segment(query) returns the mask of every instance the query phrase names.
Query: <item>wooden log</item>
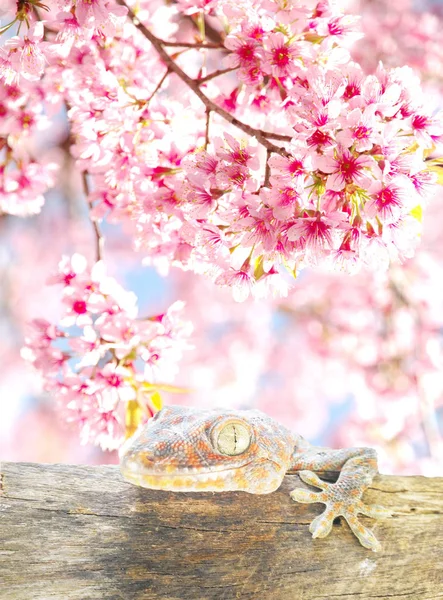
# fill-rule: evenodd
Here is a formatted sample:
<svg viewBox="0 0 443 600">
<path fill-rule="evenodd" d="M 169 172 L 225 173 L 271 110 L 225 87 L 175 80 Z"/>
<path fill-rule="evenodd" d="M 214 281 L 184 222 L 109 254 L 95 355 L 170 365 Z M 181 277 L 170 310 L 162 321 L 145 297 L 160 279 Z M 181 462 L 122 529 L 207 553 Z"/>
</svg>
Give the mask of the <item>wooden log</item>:
<svg viewBox="0 0 443 600">
<path fill-rule="evenodd" d="M 100 467 L 4 463 L 2 471 L 0 546 L 0 597 L 4 600 L 159 600 L 229 600 L 233 599 L 266 600 L 432 600 L 443 599 L 443 478 L 378 476 L 365 496 L 366 501 L 390 507 L 396 515 L 380 522 L 362 518 L 384 545 L 382 552 L 374 553 L 362 548 L 343 522 L 336 523 L 329 538 L 313 541 L 307 526 L 322 509 L 320 505 L 303 505 L 292 502 L 288 493 L 297 486 L 306 487 L 296 475 L 288 475 L 277 492 L 263 496 L 240 493 L 173 493 L 141 489 L 126 483 L 115 466 Z"/>
</svg>

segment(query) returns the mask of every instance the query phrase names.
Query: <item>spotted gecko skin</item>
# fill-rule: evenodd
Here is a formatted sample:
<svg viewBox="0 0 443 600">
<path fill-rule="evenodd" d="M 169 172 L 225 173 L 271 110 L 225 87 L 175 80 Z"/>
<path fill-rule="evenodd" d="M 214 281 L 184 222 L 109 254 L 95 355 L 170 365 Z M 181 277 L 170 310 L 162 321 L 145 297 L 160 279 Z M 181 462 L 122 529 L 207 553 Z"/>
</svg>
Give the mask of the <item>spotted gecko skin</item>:
<svg viewBox="0 0 443 600">
<path fill-rule="evenodd" d="M 291 433 L 288 429 L 258 410 L 204 410 L 169 405 L 160 411 L 127 441 L 120 452 L 120 466 L 124 478 L 131 483 L 146 488 L 179 492 L 223 491 L 242 491 L 254 494 L 268 494 L 278 489 L 288 471 L 297 472 L 302 481 L 321 490 L 317 492 L 298 488 L 290 493 L 292 500 L 303 503 L 323 503 L 327 506 L 323 513 L 314 519 L 309 528 L 314 538 L 324 538 L 330 533 L 334 519 L 340 515 L 344 518 L 363 546 L 374 551 L 380 550 L 381 546 L 372 532 L 361 524 L 356 515 L 361 514 L 376 518 L 391 516 L 390 512 L 383 507 L 365 505 L 360 498 L 377 473 L 377 459 L 375 450 L 369 448 L 331 449 L 312 446 L 298 434 Z M 337 483 L 328 483 L 322 480 L 313 471 L 341 471 Z"/>
</svg>

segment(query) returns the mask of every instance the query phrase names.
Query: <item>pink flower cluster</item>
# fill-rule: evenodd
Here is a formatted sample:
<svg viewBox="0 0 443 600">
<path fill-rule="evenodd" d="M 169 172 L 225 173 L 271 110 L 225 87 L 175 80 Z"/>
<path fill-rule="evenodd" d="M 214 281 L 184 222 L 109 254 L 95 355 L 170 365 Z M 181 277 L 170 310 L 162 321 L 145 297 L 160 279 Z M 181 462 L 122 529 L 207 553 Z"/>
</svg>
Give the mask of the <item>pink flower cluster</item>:
<svg viewBox="0 0 443 600">
<path fill-rule="evenodd" d="M 307 264 L 356 271 L 362 266 L 383 270 L 391 263 L 412 255 L 419 236 L 422 206 L 434 188 L 435 180 L 425 161 L 443 137 L 443 124 L 424 105 L 418 80 L 407 67 L 386 71 L 381 65 L 375 74 L 366 75 L 357 63 L 351 62 L 348 46 L 360 37 L 356 17 L 341 14 L 334 2 L 254 0 L 201 2 L 193 8 L 187 1 L 167 7 L 153 1 L 138 4 L 149 34 L 125 21 L 127 9 L 108 0 L 66 2 L 61 13 L 50 2 L 47 22 L 36 20 L 33 10 L 16 16 L 28 31 L 5 42 L 0 73 L 8 84 L 23 78 L 29 85 L 44 77 L 47 98 L 58 94 L 68 106 L 72 132 L 72 152 L 80 169 L 90 174 L 92 189 L 88 199 L 93 206 L 92 217 L 121 223 L 150 261 L 165 271 L 171 264 L 209 275 L 217 284 L 231 287 L 236 299 L 286 294 L 292 278 Z M 210 14 L 218 43 L 209 44 L 177 25 L 183 14 L 193 14 L 198 10 L 201 19 Z M 175 71 L 159 50 L 182 41 L 147 41 L 159 27 L 177 38 L 184 37 L 185 49 L 176 54 L 166 54 L 183 75 Z M 34 179 L 52 184 L 35 166 Z M 205 82 L 206 65 L 214 65 L 214 71 Z M 25 196 L 27 173 L 18 187 Z M 227 69 L 215 70 L 221 59 Z"/>
<path fill-rule="evenodd" d="M 63 257 L 57 274 L 49 282 L 63 285 L 64 315 L 58 326 L 41 319 L 34 320 L 21 355 L 41 372 L 45 389 L 54 395 L 62 407 L 68 421 L 76 422 L 79 426 L 83 443 L 93 442 L 108 450 L 120 446 L 125 430 L 125 409 L 127 402 L 134 400 L 148 418 L 158 409 L 158 391 L 174 378 L 183 350 L 188 347 L 187 340 L 190 333 L 190 324 L 181 320 L 182 303 L 176 302 L 164 314 L 149 318 L 137 318 L 136 295 L 125 290 L 112 278 L 105 275 L 103 262 L 97 262 L 89 269 L 83 256 L 75 253 L 71 258 Z"/>
<path fill-rule="evenodd" d="M 117 27 L 121 26 L 125 18 L 127 11 L 123 6 L 115 6 L 107 0 L 78 0 L 74 3 L 69 1 L 59 3 L 53 0 L 43 3 L 38 0 L 24 0 L 17 3 L 17 10 L 15 18 L 7 25 L 1 28 L 1 32 L 5 32 L 18 22 L 20 30 L 25 22 L 28 30 L 22 35 L 13 36 L 5 42 L 4 47 L 0 49 L 0 79 L 4 79 L 7 84 L 17 83 L 23 79 L 36 82 L 44 76 L 46 65 L 62 56 L 67 56 L 77 39 L 91 39 L 94 35 L 99 36 L 114 35 Z M 57 34 L 55 38 L 49 42 L 45 40 L 45 25 L 56 28 Z M 35 20 L 39 10 L 43 11 L 48 18 Z M 63 7 L 63 12 L 57 12 L 61 3 Z"/>
<path fill-rule="evenodd" d="M 331 2 L 309 3 L 283 3 L 266 1 L 261 3 L 252 3 L 244 9 L 230 5 L 220 6 L 233 25 L 224 43 L 231 52 L 224 60 L 225 66 L 239 69 L 238 76 L 241 81 L 251 86 L 262 86 L 256 90 L 265 93 L 265 87 L 277 87 L 283 95 L 287 89 L 287 81 L 295 78 L 305 71 L 306 65 L 314 64 L 320 57 L 324 58 L 325 69 L 333 69 L 349 60 L 349 56 L 343 45 L 360 38 L 361 34 L 358 27 L 358 17 L 341 14 Z"/>
<path fill-rule="evenodd" d="M 19 86 L 15 84 L 7 85 L 0 85 L 0 212 L 20 216 L 26 216 L 39 213 L 44 203 L 44 193 L 54 185 L 57 165 L 49 153 L 39 147 L 39 139 L 48 128 L 49 123 L 38 87 L 34 87 L 26 81 Z"/>
<path fill-rule="evenodd" d="M 375 75 L 366 76 L 355 63 L 342 68 L 340 76 L 335 73 L 323 74 L 314 69 L 301 80 L 294 81 L 282 106 L 296 133 L 284 156 L 273 151 L 267 163 L 270 176 L 262 182 L 255 147 L 225 135 L 228 152 L 217 149 L 197 152 L 182 163 L 186 174 L 180 197 L 186 201 L 183 211 L 187 219 L 186 239 L 195 249 L 196 257 L 222 270 L 215 282 L 240 288 L 239 296 L 262 295 L 262 284 L 270 282 L 285 291 L 285 280 L 278 273 L 282 264 L 293 274 L 306 265 L 324 265 L 353 272 L 364 266 L 385 269 L 389 263 L 412 255 L 420 233 L 421 208 L 433 191 L 436 178 L 427 169 L 424 157 L 443 137 L 443 124 L 427 112 L 417 98 L 417 81 L 409 69 L 384 70 L 381 66 Z M 242 249 L 242 263 L 237 260 Z"/>
</svg>

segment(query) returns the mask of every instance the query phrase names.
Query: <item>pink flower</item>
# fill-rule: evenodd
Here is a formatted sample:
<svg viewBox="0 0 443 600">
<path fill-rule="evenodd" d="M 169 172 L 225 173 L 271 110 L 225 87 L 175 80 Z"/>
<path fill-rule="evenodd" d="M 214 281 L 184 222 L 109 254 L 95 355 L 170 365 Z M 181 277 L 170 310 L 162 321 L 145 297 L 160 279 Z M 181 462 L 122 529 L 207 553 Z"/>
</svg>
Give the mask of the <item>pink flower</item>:
<svg viewBox="0 0 443 600">
<path fill-rule="evenodd" d="M 192 186 L 184 184 L 182 191 L 189 205 L 186 209 L 187 214 L 197 219 L 204 219 L 210 211 L 216 206 L 216 199 L 215 194 L 211 193 L 208 185 L 201 187 L 196 184 Z"/>
<path fill-rule="evenodd" d="M 436 174 L 425 170 L 414 173 L 408 175 L 413 184 L 416 191 L 421 198 L 428 200 L 435 194 L 436 190 L 435 183 L 436 185 L 437 178 Z"/>
<path fill-rule="evenodd" d="M 258 65 L 259 61 L 263 56 L 263 52 L 255 40 L 239 38 L 237 35 L 230 35 L 225 38 L 224 44 L 231 52 L 223 61 L 225 66 L 229 68 L 239 68 L 246 69 L 252 66 Z"/>
<path fill-rule="evenodd" d="M 53 391 L 64 405 L 70 420 L 78 421 L 86 438 L 103 447 L 117 447 L 121 441 L 124 423 L 122 403 L 137 399 L 144 402 L 145 386 L 171 381 L 174 376 L 183 351 L 188 348 L 187 340 L 191 331 L 189 324 L 181 316 L 183 303 L 175 303 L 162 315 L 146 319 L 137 319 L 137 310 L 133 303 L 134 295 L 126 291 L 112 278 L 106 276 L 104 263 L 100 260 L 90 269 L 81 255 L 75 255 L 70 258 L 64 257 L 59 266 L 59 275 L 52 278 L 52 283 L 63 283 L 63 302 L 67 307 L 59 329 L 45 320 L 34 321 L 32 334 L 26 338 L 26 345 L 22 350 L 22 356 L 41 372 L 45 388 Z M 53 344 L 66 337 L 70 352 L 66 352 Z"/>
<path fill-rule="evenodd" d="M 10 39 L 5 43 L 5 48 L 9 50 L 10 65 L 18 74 L 31 81 L 39 80 L 41 77 L 45 68 L 46 60 L 42 49 L 44 45 L 42 41 L 44 31 L 44 27 L 42 21 L 38 21 L 32 25 L 23 39 L 17 36 Z"/>
<path fill-rule="evenodd" d="M 75 324 L 80 327 L 92 324 L 92 318 L 89 313 L 89 309 L 87 301 L 87 297 L 83 294 L 78 293 L 74 293 L 67 295 L 63 298 L 63 302 L 67 305 L 66 316 L 62 319 L 62 325 L 69 326 Z"/>
<path fill-rule="evenodd" d="M 361 263 L 359 253 L 360 247 L 361 231 L 356 227 L 354 227 L 345 233 L 343 240 L 339 248 L 332 253 L 332 259 L 334 266 L 337 270 L 352 274 L 358 273 L 361 268 Z"/>
<path fill-rule="evenodd" d="M 100 359 L 105 352 L 105 348 L 100 348 L 101 342 L 100 338 L 95 329 L 89 325 L 85 325 L 83 328 L 83 334 L 78 337 L 73 337 L 69 339 L 69 345 L 73 352 L 82 357 L 81 361 L 76 367 L 83 366 L 97 365 Z"/>
<path fill-rule="evenodd" d="M 340 191 L 350 184 L 357 185 L 361 187 L 366 188 L 370 182 L 370 175 L 380 172 L 373 158 L 365 155 L 355 155 L 346 149 L 342 148 L 336 152 L 335 157 L 329 156 L 318 157 L 316 164 L 321 171 L 328 174 L 327 183 L 327 188 L 336 191 Z"/>
<path fill-rule="evenodd" d="M 426 148 L 432 148 L 436 142 L 443 140 L 443 124 L 440 120 L 421 114 L 415 114 L 410 119 L 410 127 L 418 141 Z"/>
<path fill-rule="evenodd" d="M 343 98 L 346 100 L 351 100 L 352 98 L 360 96 L 361 92 L 361 87 L 364 80 L 364 74 L 360 66 L 354 63 L 351 63 L 344 68 L 345 84 L 345 88 L 343 92 Z"/>
<path fill-rule="evenodd" d="M 56 42 L 59 42 L 61 54 L 64 56 L 68 55 L 74 43 L 84 37 L 89 37 L 87 28 L 80 24 L 75 14 L 71 12 L 62 12 L 57 14 L 56 25 L 60 28 L 56 37 Z M 92 29 L 89 34 L 92 36 Z"/>
<path fill-rule="evenodd" d="M 311 158 L 306 151 L 295 149 L 289 158 L 274 154 L 269 158 L 268 163 L 272 170 L 272 174 L 270 180 L 273 185 L 280 185 L 284 183 L 288 184 L 299 178 L 303 178 L 308 175 L 308 173 L 312 171 L 312 162 Z"/>
<path fill-rule="evenodd" d="M 43 349 L 49 347 L 53 341 L 60 337 L 64 337 L 64 333 L 54 325 L 44 319 L 34 319 L 29 323 L 30 329 L 29 334 L 26 338 L 26 342 L 29 347 L 35 349 Z"/>
<path fill-rule="evenodd" d="M 184 14 L 189 15 L 193 15 L 202 11 L 207 14 L 212 14 L 213 11 L 217 4 L 217 0 L 178 0 L 178 4 L 181 10 Z"/>
<path fill-rule="evenodd" d="M 256 246 L 256 249 L 262 247 L 263 251 L 267 252 L 273 250 L 275 243 L 275 229 L 272 223 L 272 214 L 268 214 L 264 215 L 257 215 L 253 221 L 253 225 L 249 226 L 242 240 L 242 244 L 247 247 Z"/>
<path fill-rule="evenodd" d="M 215 285 L 226 286 L 231 286 L 233 297 L 236 302 L 242 302 L 247 299 L 252 291 L 254 280 L 246 271 L 242 270 L 236 271 L 232 270 L 220 274 L 215 280 Z"/>
<path fill-rule="evenodd" d="M 225 257 L 229 256 L 229 251 L 221 229 L 213 225 L 206 224 L 206 225 L 202 227 L 197 236 L 199 243 L 199 245 L 203 252 L 212 260 L 216 261 L 220 255 L 225 255 Z"/>
<path fill-rule="evenodd" d="M 16 84 L 19 78 L 19 74 L 17 72 L 13 67 L 11 62 L 11 58 L 10 54 L 6 52 L 3 48 L 0 48 L 0 79 L 3 79 L 5 81 L 6 85 L 11 86 Z"/>
<path fill-rule="evenodd" d="M 288 229 L 287 234 L 288 239 L 292 241 L 302 241 L 305 246 L 313 250 L 314 254 L 320 254 L 325 249 L 331 248 L 333 243 L 332 232 L 332 228 L 336 223 L 319 214 L 314 217 L 304 217 L 300 218 Z"/>
<path fill-rule="evenodd" d="M 323 131 L 320 129 L 316 129 L 306 140 L 308 146 L 315 146 L 319 149 L 323 147 L 328 147 L 333 145 L 334 141 L 331 135 L 327 131 Z"/>
<path fill-rule="evenodd" d="M 374 105 L 374 110 L 385 117 L 392 117 L 400 109 L 400 97 L 402 91 L 400 85 L 393 81 L 387 81 L 384 86 L 376 75 L 368 75 L 362 84 L 361 95 L 367 106 Z"/>
<path fill-rule="evenodd" d="M 94 380 L 97 390 L 100 390 L 101 402 L 104 408 L 111 407 L 117 405 L 119 401 L 127 401 L 137 399 L 135 386 L 130 383 L 127 379 L 132 379 L 132 374 L 130 370 L 113 363 L 108 363 L 102 368 L 96 370 Z"/>
<path fill-rule="evenodd" d="M 0 210 L 6 213 L 22 217 L 39 213 L 45 202 L 44 193 L 54 184 L 54 173 L 57 169 L 57 165 L 53 163 L 43 164 L 34 161 L 26 162 L 20 157 L 17 162 L 20 168 L 6 170 L 0 166 Z"/>
<path fill-rule="evenodd" d="M 245 190 L 253 191 L 257 188 L 257 184 L 255 180 L 251 178 L 250 170 L 236 163 L 224 166 L 217 174 L 216 178 L 217 188 L 226 189 L 233 187 Z"/>
<path fill-rule="evenodd" d="M 140 343 L 141 337 L 138 324 L 124 312 L 113 314 L 105 313 L 97 319 L 95 325 L 103 341 L 110 343 L 109 346 L 114 345 L 117 358 L 121 359 Z"/>
<path fill-rule="evenodd" d="M 354 42 L 354 41 L 363 37 L 363 33 L 359 29 L 359 17 L 351 15 L 343 15 L 326 20 L 326 30 L 323 35 L 328 35 L 328 39 L 336 38 L 341 41 Z M 323 31 L 319 28 L 319 33 Z"/>
<path fill-rule="evenodd" d="M 76 253 L 69 257 L 64 255 L 58 266 L 58 273 L 49 277 L 47 283 L 50 284 L 62 284 L 65 286 L 70 286 L 75 278 L 84 273 L 85 273 L 87 266 L 87 261 L 85 257 L 77 253 Z"/>
<path fill-rule="evenodd" d="M 215 174 L 219 162 L 217 158 L 206 151 L 202 150 L 191 154 L 184 158 L 181 165 L 187 174 L 189 178 L 194 179 L 197 184 L 201 184 L 202 177 L 207 178 Z"/>
<path fill-rule="evenodd" d="M 301 197 L 299 192 L 293 188 L 288 186 L 286 187 L 272 187 L 268 192 L 262 191 L 263 197 L 269 205 L 273 207 L 273 215 L 279 220 L 284 221 L 292 217 L 300 209 L 301 203 Z"/>
<path fill-rule="evenodd" d="M 238 75 L 238 79 L 249 86 L 257 86 L 262 82 L 264 77 L 261 66 L 257 63 L 252 63 L 243 68 L 239 70 Z"/>
<path fill-rule="evenodd" d="M 371 150 L 373 145 L 376 141 L 376 136 L 374 108 L 372 106 L 367 108 L 364 112 L 361 109 L 357 108 L 350 112 L 346 117 L 346 126 L 342 131 L 337 134 L 336 139 L 339 144 L 345 148 L 354 147 L 357 152 L 363 152 Z"/>
<path fill-rule="evenodd" d="M 227 162 L 238 164 L 252 170 L 258 170 L 260 166 L 260 162 L 257 155 L 258 149 L 257 141 L 255 139 L 251 139 L 247 142 L 243 140 L 241 142 L 237 141 L 234 137 L 227 133 L 224 133 L 224 140 L 228 145 L 227 149 L 220 138 L 216 138 L 215 142 L 216 148 L 216 153 L 219 158 Z"/>
<path fill-rule="evenodd" d="M 107 21 L 109 14 L 107 6 L 109 2 L 106 0 L 78 0 L 75 8 L 75 12 L 78 22 L 81 26 L 89 25 L 94 22 L 102 23 Z"/>
<path fill-rule="evenodd" d="M 365 211 L 369 217 L 373 217 L 377 214 L 385 223 L 393 223 L 397 221 L 401 215 L 408 212 L 419 203 L 419 198 L 410 182 L 404 177 L 395 177 L 388 183 L 378 182 L 374 182 L 371 186 L 370 190 L 371 194 L 370 198 L 365 205 Z"/>
<path fill-rule="evenodd" d="M 268 36 L 267 47 L 265 51 L 265 60 L 263 64 L 263 70 L 275 77 L 285 77 L 293 75 L 300 68 L 295 61 L 300 58 L 300 51 L 298 47 L 294 42 L 286 41 L 282 33 L 273 33 Z"/>
<path fill-rule="evenodd" d="M 280 298 L 285 298 L 288 294 L 290 287 L 290 283 L 282 277 L 280 273 L 273 267 L 269 271 L 264 273 L 261 277 L 255 284 L 252 290 L 254 298 L 269 298 L 269 296 Z"/>
</svg>

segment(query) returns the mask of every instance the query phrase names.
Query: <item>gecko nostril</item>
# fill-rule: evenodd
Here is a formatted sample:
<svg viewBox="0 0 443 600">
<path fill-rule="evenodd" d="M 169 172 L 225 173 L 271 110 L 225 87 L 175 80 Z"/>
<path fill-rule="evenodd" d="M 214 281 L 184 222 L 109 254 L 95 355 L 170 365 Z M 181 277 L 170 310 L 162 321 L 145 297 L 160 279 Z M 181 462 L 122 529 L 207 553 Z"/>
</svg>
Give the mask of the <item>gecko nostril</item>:
<svg viewBox="0 0 443 600">
<path fill-rule="evenodd" d="M 162 448 L 160 447 L 156 447 L 153 453 L 153 457 L 156 458 L 163 458 L 169 455 L 170 453 L 169 449 L 166 447 Z"/>
<path fill-rule="evenodd" d="M 139 453 L 136 457 L 137 462 L 144 467 L 152 467 L 155 461 L 155 457 L 153 453 L 144 451 Z"/>
</svg>

